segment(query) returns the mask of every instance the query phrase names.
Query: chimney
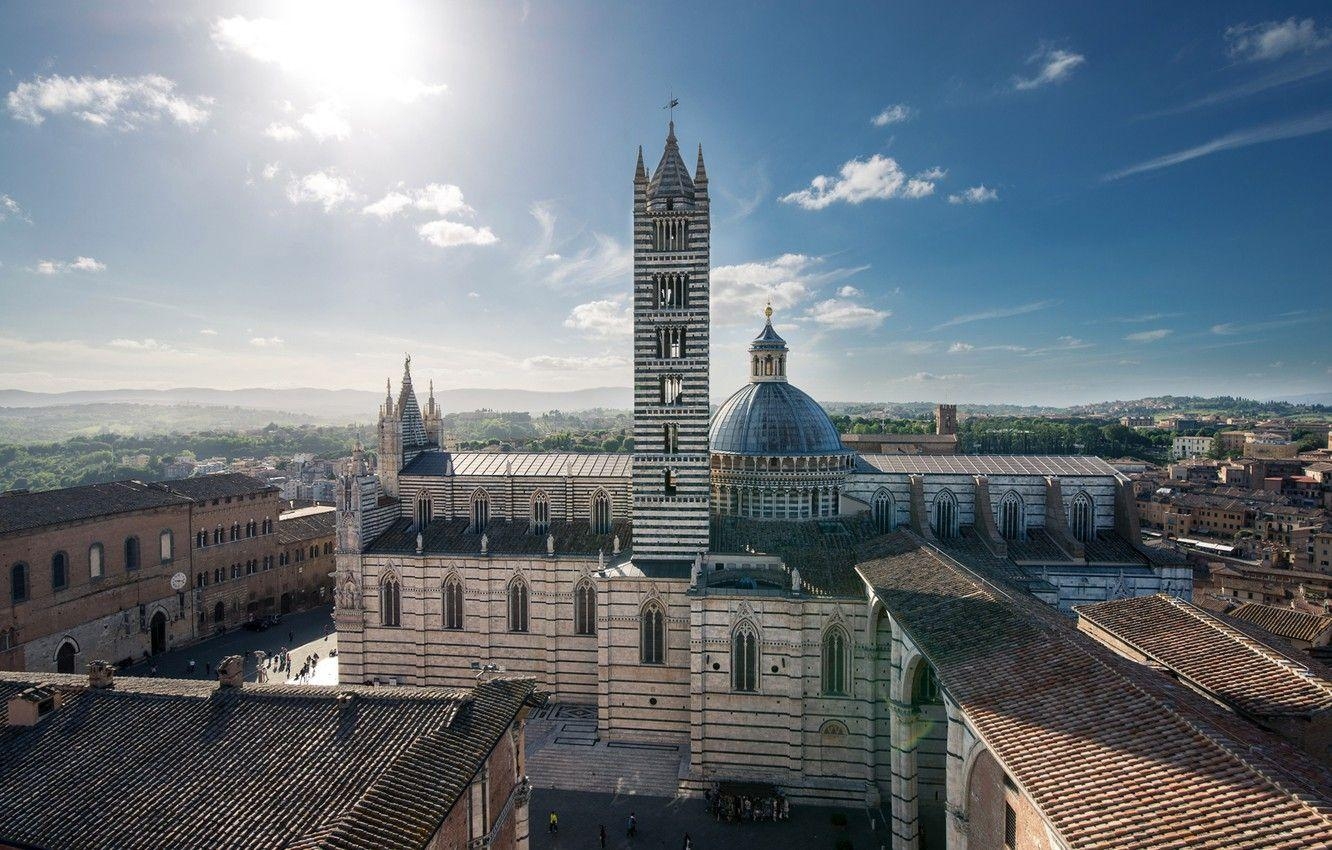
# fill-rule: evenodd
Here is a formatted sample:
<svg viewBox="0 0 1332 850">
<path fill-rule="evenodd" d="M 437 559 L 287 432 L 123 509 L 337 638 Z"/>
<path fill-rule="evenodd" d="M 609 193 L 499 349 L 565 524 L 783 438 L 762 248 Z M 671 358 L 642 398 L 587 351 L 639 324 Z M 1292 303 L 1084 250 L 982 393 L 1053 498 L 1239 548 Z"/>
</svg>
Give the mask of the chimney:
<svg viewBox="0 0 1332 850">
<path fill-rule="evenodd" d="M 64 694 L 49 685 L 36 685 L 25 690 L 7 701 L 7 711 L 8 725 L 12 727 L 28 727 L 35 726 L 41 718 L 60 707 L 64 701 Z"/>
<path fill-rule="evenodd" d="M 114 674 L 116 667 L 103 660 L 93 660 L 87 666 L 89 685 L 93 689 L 105 689 L 114 687 Z"/>
<path fill-rule="evenodd" d="M 243 689 L 244 681 L 244 665 L 243 658 L 237 654 L 225 658 L 218 664 L 218 679 L 221 688 Z"/>
</svg>

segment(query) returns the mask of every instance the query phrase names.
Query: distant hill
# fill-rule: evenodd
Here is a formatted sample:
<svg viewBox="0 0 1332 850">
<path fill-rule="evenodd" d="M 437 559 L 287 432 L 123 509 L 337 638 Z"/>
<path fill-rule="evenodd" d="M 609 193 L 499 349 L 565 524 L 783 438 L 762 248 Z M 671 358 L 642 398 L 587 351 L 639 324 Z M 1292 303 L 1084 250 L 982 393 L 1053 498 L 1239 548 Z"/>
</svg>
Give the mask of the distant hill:
<svg viewBox="0 0 1332 850">
<path fill-rule="evenodd" d="M 360 390 L 332 390 L 312 388 L 219 390 L 206 388 L 177 388 L 164 390 L 134 389 L 40 393 L 0 388 L 0 408 L 45 408 L 55 406 L 101 404 L 172 405 L 201 405 L 285 412 L 284 419 L 314 422 L 373 422 L 383 394 Z M 632 406 L 632 391 L 626 387 L 605 387 L 571 391 L 535 391 L 512 389 L 457 389 L 436 391 L 436 400 L 445 413 L 487 409 L 503 411 L 526 411 L 535 415 L 552 410 L 571 411 L 601 408 L 626 409 Z M 425 396 L 418 389 L 418 397 L 424 406 Z"/>
</svg>

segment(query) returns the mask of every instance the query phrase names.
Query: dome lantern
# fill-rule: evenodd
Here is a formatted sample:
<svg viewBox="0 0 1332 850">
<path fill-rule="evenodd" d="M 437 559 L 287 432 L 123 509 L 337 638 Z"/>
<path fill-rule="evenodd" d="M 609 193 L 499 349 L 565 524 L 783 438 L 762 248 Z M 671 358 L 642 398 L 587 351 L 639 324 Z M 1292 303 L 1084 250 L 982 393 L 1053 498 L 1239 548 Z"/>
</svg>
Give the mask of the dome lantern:
<svg viewBox="0 0 1332 850">
<path fill-rule="evenodd" d="M 786 382 L 786 362 L 789 351 L 786 342 L 773 328 L 771 319 L 773 312 L 770 300 L 764 312 L 767 321 L 760 333 L 751 343 L 749 350 L 751 363 L 750 382 Z"/>
</svg>

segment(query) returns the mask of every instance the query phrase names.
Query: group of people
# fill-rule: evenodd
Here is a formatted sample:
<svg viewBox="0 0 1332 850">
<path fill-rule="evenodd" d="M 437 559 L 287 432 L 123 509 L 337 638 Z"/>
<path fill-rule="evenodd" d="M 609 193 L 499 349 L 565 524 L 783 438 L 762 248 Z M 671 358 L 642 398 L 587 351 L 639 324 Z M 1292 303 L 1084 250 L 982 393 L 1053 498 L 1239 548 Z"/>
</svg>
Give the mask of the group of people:
<svg viewBox="0 0 1332 850">
<path fill-rule="evenodd" d="M 705 790 L 705 798 L 709 812 L 716 821 L 732 822 L 737 821 L 781 821 L 788 820 L 790 815 L 790 802 L 781 792 L 774 789 L 774 796 L 751 796 L 747 794 L 722 793 L 719 789 Z"/>
<path fill-rule="evenodd" d="M 635 812 L 631 812 L 628 816 L 626 823 L 626 836 L 631 839 L 637 837 L 638 831 L 638 824 Z M 556 811 L 550 810 L 548 817 L 548 833 L 557 834 L 559 829 L 559 819 Z M 607 848 L 607 835 L 606 828 L 604 824 L 598 826 L 598 841 L 601 848 Z M 693 850 L 693 841 L 690 835 L 686 832 L 683 837 L 683 850 Z"/>
</svg>

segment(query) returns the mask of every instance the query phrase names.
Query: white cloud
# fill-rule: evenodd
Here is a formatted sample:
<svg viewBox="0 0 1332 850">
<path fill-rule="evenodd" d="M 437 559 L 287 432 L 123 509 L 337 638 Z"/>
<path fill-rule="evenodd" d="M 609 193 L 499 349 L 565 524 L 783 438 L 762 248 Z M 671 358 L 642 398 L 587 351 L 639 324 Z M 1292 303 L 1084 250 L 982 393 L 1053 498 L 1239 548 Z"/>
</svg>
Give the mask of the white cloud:
<svg viewBox="0 0 1332 850">
<path fill-rule="evenodd" d="M 176 82 L 157 74 L 131 77 L 65 77 L 54 75 L 50 77 L 36 77 L 31 81 L 20 83 L 7 97 L 8 110 L 17 120 L 40 126 L 47 117 L 67 114 L 87 123 L 124 130 L 132 130 L 143 124 L 166 119 L 190 129 L 198 128 L 208 120 L 212 98 L 179 96 L 175 92 Z"/>
<path fill-rule="evenodd" d="M 1028 352 L 1026 356 L 1032 356 L 1057 352 L 1090 348 L 1093 344 L 1072 336 L 1065 335 L 1058 337 L 1053 345 L 1033 349 Z"/>
<path fill-rule="evenodd" d="M 386 219 L 393 217 L 407 209 L 414 208 L 442 216 L 474 213 L 473 209 L 465 203 L 462 191 L 458 186 L 450 184 L 431 183 L 421 189 L 407 189 L 400 184 L 378 201 L 363 208 L 362 213 Z"/>
<path fill-rule="evenodd" d="M 543 256 L 543 260 L 548 261 L 558 261 L 562 259 L 562 255 L 558 253 L 549 253 Z"/>
<path fill-rule="evenodd" d="M 837 177 L 819 175 L 812 179 L 809 187 L 783 196 L 780 200 L 786 203 L 793 203 L 810 210 L 821 210 L 840 200 L 854 205 L 873 199 L 906 198 L 921 198 L 933 194 L 935 187 L 934 180 L 928 176 L 931 172 L 909 178 L 893 158 L 875 154 L 866 160 L 854 159 L 843 164 Z"/>
<path fill-rule="evenodd" d="M 955 342 L 950 345 L 948 351 L 951 353 L 964 353 L 974 350 L 975 346 L 971 344 L 963 342 Z"/>
<path fill-rule="evenodd" d="M 292 141 L 298 139 L 301 135 L 299 130 L 289 124 L 278 122 L 274 122 L 264 130 L 264 134 L 270 138 L 279 141 Z"/>
<path fill-rule="evenodd" d="M 968 378 L 967 374 L 955 373 L 940 374 L 925 371 L 921 371 L 897 380 L 916 383 L 939 382 L 954 381 Z"/>
<path fill-rule="evenodd" d="M 1014 352 L 1024 352 L 1027 350 L 1025 346 L 1005 344 L 978 346 L 968 343 L 959 341 L 951 344 L 948 349 L 948 353 L 953 354 L 967 354 L 975 352 L 987 352 L 991 351 Z"/>
<path fill-rule="evenodd" d="M 383 219 L 391 218 L 413 205 L 411 197 L 399 191 L 390 191 L 381 199 L 362 208 L 361 213 L 369 215 L 373 215 Z"/>
<path fill-rule="evenodd" d="M 469 291 L 466 296 L 470 299 L 479 299 L 481 296 L 479 292 L 473 291 Z"/>
<path fill-rule="evenodd" d="M 275 336 L 273 337 L 254 337 L 249 340 L 249 345 L 260 348 L 276 348 L 284 346 L 284 339 Z"/>
<path fill-rule="evenodd" d="M 219 334 L 216 330 L 208 328 L 204 328 L 199 331 L 200 335 L 211 336 L 216 336 Z"/>
<path fill-rule="evenodd" d="M 982 184 L 977 186 L 968 188 L 958 193 L 950 194 L 947 201 L 951 204 L 979 204 L 997 200 L 997 191 Z"/>
<path fill-rule="evenodd" d="M 277 177 L 280 172 L 280 164 L 276 162 L 272 162 L 265 165 L 262 171 L 262 176 L 264 180 L 271 181 Z"/>
<path fill-rule="evenodd" d="M 321 142 L 331 139 L 343 140 L 350 135 L 351 127 L 340 106 L 332 101 L 321 101 L 298 119 L 298 123 L 316 139 Z"/>
<path fill-rule="evenodd" d="M 563 322 L 565 327 L 583 332 L 591 336 L 606 338 L 627 336 L 631 333 L 633 322 L 632 315 L 623 297 L 611 299 L 597 300 L 575 306 Z"/>
<path fill-rule="evenodd" d="M 1124 339 L 1131 342 L 1151 342 L 1158 341 L 1168 336 L 1172 333 L 1172 329 L 1156 329 L 1152 330 L 1131 333 L 1125 336 Z"/>
<path fill-rule="evenodd" d="M 935 326 L 932 330 L 936 330 L 979 321 L 1010 317 L 1033 312 L 1052 306 L 1055 302 L 1051 300 L 1044 300 L 1006 308 L 999 308 L 956 316 Z"/>
<path fill-rule="evenodd" d="M 632 248 L 610 236 L 597 232 L 590 233 L 590 242 L 574 253 L 553 251 L 557 216 L 548 203 L 535 203 L 528 209 L 538 225 L 538 237 L 524 253 L 521 263 L 524 268 L 542 275 L 545 283 L 554 288 L 577 288 L 584 289 L 613 280 L 623 280 L 632 273 Z"/>
<path fill-rule="evenodd" d="M 881 127 L 907 121 L 914 116 L 914 110 L 907 105 L 898 103 L 887 107 L 871 119 L 874 126 Z"/>
<path fill-rule="evenodd" d="M 108 345 L 115 348 L 137 351 L 152 351 L 159 352 L 174 351 L 175 349 L 169 345 L 150 338 L 139 340 L 123 338 L 117 338 L 109 341 Z"/>
<path fill-rule="evenodd" d="M 1232 57 L 1250 61 L 1276 59 L 1292 52 L 1308 53 L 1332 45 L 1332 31 L 1318 28 L 1311 17 L 1301 20 L 1291 17 L 1283 21 L 1269 21 L 1258 24 L 1243 24 L 1230 27 L 1225 32 L 1229 52 Z"/>
<path fill-rule="evenodd" d="M 0 194 L 0 223 L 9 218 L 13 218 L 31 223 L 30 219 L 25 213 L 19 204 L 12 198 L 5 194 Z"/>
<path fill-rule="evenodd" d="M 788 253 L 772 259 L 715 267 L 711 271 L 710 282 L 711 286 L 710 301 L 713 320 L 718 323 L 749 323 L 760 317 L 766 303 L 770 301 L 775 310 L 784 311 L 803 303 L 817 286 L 835 282 L 862 271 L 868 267 L 840 268 L 827 268 L 823 258 L 800 254 Z"/>
<path fill-rule="evenodd" d="M 316 171 L 298 178 L 293 177 L 287 188 L 287 196 L 292 204 L 311 203 L 320 203 L 326 211 L 330 211 L 342 204 L 351 202 L 359 198 L 346 179 L 330 171 Z"/>
<path fill-rule="evenodd" d="M 420 225 L 416 230 L 423 240 L 435 246 L 444 248 L 465 245 L 490 245 L 499 241 L 498 237 L 487 227 L 478 227 L 447 220 L 436 220 Z"/>
<path fill-rule="evenodd" d="M 851 298 L 863 295 L 862 291 L 851 285 L 846 285 L 837 290 L 838 297 L 845 298 Z"/>
<path fill-rule="evenodd" d="M 72 261 L 41 260 L 31 269 L 39 274 L 48 275 L 53 275 L 71 272 L 80 272 L 97 273 L 105 271 L 107 265 L 91 257 L 80 256 Z"/>
<path fill-rule="evenodd" d="M 528 358 L 522 361 L 522 368 L 529 370 L 544 371 L 595 371 L 628 367 L 628 359 L 620 355 L 603 354 L 590 356 L 574 356 L 564 357 L 548 355 L 541 355 Z"/>
<path fill-rule="evenodd" d="M 943 179 L 947 176 L 947 170 L 941 167 L 935 166 L 919 172 L 915 175 L 915 180 L 926 181 L 935 181 Z"/>
<path fill-rule="evenodd" d="M 891 311 L 878 310 L 841 299 L 828 299 L 815 304 L 808 310 L 807 315 L 818 324 L 837 329 L 850 329 L 854 328 L 871 329 L 879 326 L 890 315 Z"/>
<path fill-rule="evenodd" d="M 1041 67 L 1034 77 L 1024 78 L 1016 75 L 1013 79 L 1013 87 L 1018 90 L 1031 90 L 1050 84 L 1061 83 L 1067 80 L 1074 69 L 1085 63 L 1085 56 L 1061 49 L 1042 47 L 1027 60 L 1027 64 L 1037 64 Z"/>
<path fill-rule="evenodd" d="M 1230 133 L 1198 146 L 1145 161 L 1106 175 L 1103 179 L 1109 181 L 1140 173 L 1168 167 L 1212 154 L 1272 141 L 1321 133 L 1332 129 L 1332 112 L 1325 112 L 1310 117 L 1267 125 Z"/>
</svg>

